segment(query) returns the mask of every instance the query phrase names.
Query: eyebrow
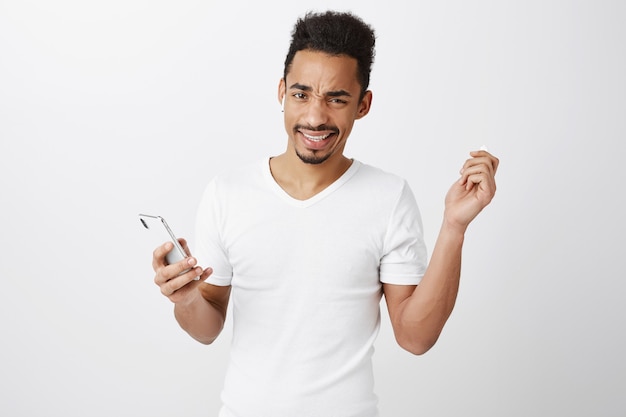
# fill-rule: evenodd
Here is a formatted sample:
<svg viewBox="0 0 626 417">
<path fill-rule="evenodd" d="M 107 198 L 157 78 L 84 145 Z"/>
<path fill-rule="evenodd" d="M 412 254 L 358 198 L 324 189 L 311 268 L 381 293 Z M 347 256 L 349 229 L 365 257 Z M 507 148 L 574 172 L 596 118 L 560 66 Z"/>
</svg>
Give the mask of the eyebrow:
<svg viewBox="0 0 626 417">
<path fill-rule="evenodd" d="M 324 94 L 327 96 L 332 97 L 340 97 L 344 96 L 351 97 L 353 96 L 347 91 L 345 90 L 338 90 L 334 91 L 330 91 Z M 293 83 L 289 88 L 291 89 L 295 89 L 303 91 L 308 92 L 312 91 L 312 87 L 297 83 Z"/>
</svg>

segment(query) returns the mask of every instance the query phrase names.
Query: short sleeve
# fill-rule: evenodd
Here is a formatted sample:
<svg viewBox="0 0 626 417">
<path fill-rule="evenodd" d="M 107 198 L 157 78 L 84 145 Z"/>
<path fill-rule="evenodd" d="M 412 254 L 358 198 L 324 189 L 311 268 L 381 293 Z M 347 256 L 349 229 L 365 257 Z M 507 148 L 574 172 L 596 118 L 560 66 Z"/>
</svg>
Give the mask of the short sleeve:
<svg viewBox="0 0 626 417">
<path fill-rule="evenodd" d="M 423 230 L 420 212 L 412 192 L 405 180 L 401 192 L 390 218 L 384 243 L 380 267 L 380 282 L 399 285 L 417 285 L 423 277 L 427 266 L 427 251 L 423 236 Z"/>
<path fill-rule="evenodd" d="M 219 286 L 227 286 L 231 284 L 233 268 L 228 259 L 227 253 L 224 247 L 221 237 L 221 225 L 224 224 L 220 220 L 222 214 L 220 210 L 220 198 L 218 191 L 217 181 L 214 179 L 207 186 L 203 194 L 197 210 L 196 219 L 196 240 L 194 256 L 198 259 L 198 264 L 204 268 L 209 267 L 213 268 L 213 274 L 204 282 Z"/>
</svg>

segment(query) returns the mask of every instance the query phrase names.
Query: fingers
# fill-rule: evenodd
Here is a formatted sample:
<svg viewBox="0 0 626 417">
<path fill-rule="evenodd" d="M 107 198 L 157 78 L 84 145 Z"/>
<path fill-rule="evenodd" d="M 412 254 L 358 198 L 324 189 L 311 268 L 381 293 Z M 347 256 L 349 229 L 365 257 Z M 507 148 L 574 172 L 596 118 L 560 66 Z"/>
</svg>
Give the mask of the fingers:
<svg viewBox="0 0 626 417">
<path fill-rule="evenodd" d="M 171 265 L 167 265 L 157 269 L 154 281 L 156 285 L 158 285 L 163 295 L 170 297 L 179 290 L 189 284 L 189 283 L 197 281 L 199 277 L 205 275 L 204 279 L 208 278 L 211 272 L 203 271 L 201 267 L 196 266 L 196 259 L 191 257 Z"/>
<path fill-rule="evenodd" d="M 153 251 L 153 258 L 152 265 L 155 272 L 157 268 L 168 265 L 166 258 L 166 256 L 174 247 L 173 242 L 167 241 Z M 178 240 L 188 257 L 192 255 L 191 254 L 186 240 L 180 237 Z"/>
<path fill-rule="evenodd" d="M 183 238 L 178 238 L 179 243 L 180 243 L 184 250 L 187 255 L 187 256 L 191 256 L 190 250 L 188 246 L 187 241 Z"/>
<path fill-rule="evenodd" d="M 172 242 L 167 242 L 153 250 L 153 256 L 152 265 L 155 272 L 154 282 L 160 289 L 162 294 L 169 298 L 173 302 L 177 302 L 186 299 L 200 283 L 208 278 L 213 271 L 209 268 L 203 269 L 197 265 L 197 259 L 191 256 L 189 248 L 185 239 L 180 238 L 179 241 L 183 247 L 188 257 L 178 262 L 169 265 L 166 260 L 166 255 L 174 246 Z"/>
<path fill-rule="evenodd" d="M 466 191 L 470 191 L 477 187 L 481 191 L 487 192 L 488 194 L 493 195 L 495 192 L 495 181 L 493 181 L 493 177 L 483 172 L 477 172 L 479 173 L 469 175 L 467 176 L 463 185 Z"/>
<path fill-rule="evenodd" d="M 206 268 L 199 277 L 198 280 L 201 281 L 205 281 L 213 272 L 212 268 L 208 267 L 210 268 Z"/>
<path fill-rule="evenodd" d="M 180 275 L 196 265 L 196 259 L 192 257 L 189 257 L 182 260 L 171 265 L 167 263 L 166 256 L 174 247 L 173 243 L 168 241 L 156 248 L 153 252 L 152 266 L 154 271 L 157 273 L 155 280 L 158 285 Z M 189 255 L 189 250 L 186 241 L 183 239 L 179 239 L 185 250 Z M 200 275 L 202 269 L 198 267 L 198 271 L 196 275 Z"/>
<path fill-rule="evenodd" d="M 156 271 L 160 268 L 167 265 L 166 259 L 165 258 L 166 254 L 170 252 L 174 247 L 173 243 L 168 241 L 155 249 L 153 252 L 152 268 Z"/>
<path fill-rule="evenodd" d="M 487 151 L 485 150 L 481 150 L 477 151 L 473 151 L 469 153 L 473 158 L 466 161 L 466 164 L 474 159 L 481 158 L 486 158 L 485 160 L 491 167 L 493 176 L 496 172 L 499 165 L 499 159 Z"/>
<path fill-rule="evenodd" d="M 495 182 L 494 177 L 499 164 L 499 160 L 488 152 L 483 150 L 470 152 L 471 158 L 466 160 L 460 172 L 462 177 L 459 180 L 459 184 L 464 185 L 467 190 L 471 190 L 475 184 L 479 184 L 483 183 L 483 185 L 495 186 Z"/>
<path fill-rule="evenodd" d="M 156 269 L 155 284 L 160 285 L 174 278 L 184 275 L 189 275 L 194 279 L 202 274 L 202 268 L 196 265 L 196 259 L 192 257 L 189 257 L 170 265 L 164 264 Z"/>
<path fill-rule="evenodd" d="M 196 283 L 196 272 L 190 271 L 185 274 L 177 276 L 158 285 L 162 294 L 167 297 L 170 298 L 180 290 L 184 288 L 191 283 Z"/>
</svg>

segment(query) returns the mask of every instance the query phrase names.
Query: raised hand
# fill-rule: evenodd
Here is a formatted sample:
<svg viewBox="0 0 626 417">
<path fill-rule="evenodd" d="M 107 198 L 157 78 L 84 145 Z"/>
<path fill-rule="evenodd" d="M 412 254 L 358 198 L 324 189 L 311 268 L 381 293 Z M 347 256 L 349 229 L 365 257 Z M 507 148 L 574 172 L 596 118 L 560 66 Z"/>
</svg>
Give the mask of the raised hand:
<svg viewBox="0 0 626 417">
<path fill-rule="evenodd" d="M 461 176 L 459 180 L 454 183 L 446 195 L 444 219 L 446 224 L 464 231 L 472 220 L 490 203 L 496 192 L 495 176 L 499 163 L 499 159 L 484 150 L 470 152 L 471 159 L 466 160 L 460 172 Z"/>
</svg>

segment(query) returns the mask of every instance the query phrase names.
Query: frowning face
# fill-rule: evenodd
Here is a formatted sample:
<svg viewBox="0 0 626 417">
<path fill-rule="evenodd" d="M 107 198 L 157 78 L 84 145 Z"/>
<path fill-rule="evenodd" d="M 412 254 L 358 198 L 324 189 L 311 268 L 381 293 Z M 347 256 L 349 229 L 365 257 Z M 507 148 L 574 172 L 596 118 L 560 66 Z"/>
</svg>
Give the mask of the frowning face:
<svg viewBox="0 0 626 417">
<path fill-rule="evenodd" d="M 284 115 L 285 127 L 289 137 L 288 152 L 295 152 L 301 161 L 310 164 L 320 164 L 329 159 L 342 157 L 346 141 L 352 129 L 354 122 L 367 114 L 371 104 L 371 92 L 367 92 L 361 100 L 361 87 L 357 78 L 357 61 L 353 58 L 343 55 L 336 56 L 317 51 L 303 50 L 296 53 L 286 78 L 279 83 L 279 100 L 284 99 Z"/>
</svg>

